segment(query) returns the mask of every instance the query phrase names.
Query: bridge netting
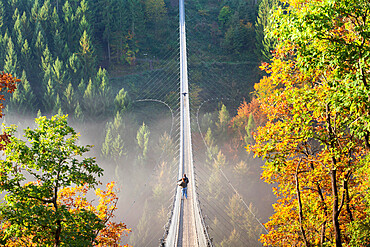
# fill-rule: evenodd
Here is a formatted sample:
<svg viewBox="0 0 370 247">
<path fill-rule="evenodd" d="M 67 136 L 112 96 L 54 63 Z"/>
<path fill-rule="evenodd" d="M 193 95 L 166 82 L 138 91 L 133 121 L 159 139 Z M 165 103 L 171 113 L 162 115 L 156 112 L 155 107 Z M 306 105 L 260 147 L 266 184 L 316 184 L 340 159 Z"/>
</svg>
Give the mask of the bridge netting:
<svg viewBox="0 0 370 247">
<path fill-rule="evenodd" d="M 235 86 L 235 77 L 241 76 L 233 74 L 232 66 L 207 59 L 200 48 L 192 45 L 192 40 L 198 37 L 192 33 L 193 27 L 188 27 L 186 31 L 191 34 L 187 37 L 188 71 L 188 79 L 189 83 L 188 94 L 190 110 L 190 119 L 194 172 L 194 177 L 188 177 L 195 181 L 195 187 L 200 208 L 203 224 L 213 246 L 260 246 L 258 239 L 266 230 L 261 222 L 258 208 L 263 202 L 255 203 L 256 195 L 252 190 L 258 185 L 248 183 L 249 176 L 248 172 L 240 173 L 234 171 L 238 169 L 248 170 L 248 166 L 231 156 L 227 150 L 228 146 L 227 126 L 222 126 L 219 117 L 222 105 L 226 106 L 230 115 L 234 114 L 237 107 L 243 99 L 239 84 Z M 153 163 L 145 183 L 138 185 L 140 192 L 128 199 L 129 206 L 124 215 L 134 215 L 133 220 L 126 223 L 133 229 L 133 234 L 125 242 L 135 246 L 158 246 L 166 242 L 175 205 L 177 186 L 176 181 L 179 177 L 179 167 L 181 139 L 181 120 L 180 65 L 180 49 L 175 47 L 152 59 L 148 70 L 128 78 L 122 78 L 122 83 L 130 93 L 133 103 L 138 110 L 144 107 L 163 107 L 167 113 L 163 113 L 167 128 L 162 130 L 162 134 L 158 141 L 159 151 L 158 158 Z M 179 28 L 170 38 L 172 43 L 178 39 Z M 250 65 L 246 63 L 235 65 L 245 67 L 247 72 Z M 234 180 L 241 174 L 245 174 L 245 179 Z M 232 162 L 241 163 L 240 167 Z"/>
</svg>

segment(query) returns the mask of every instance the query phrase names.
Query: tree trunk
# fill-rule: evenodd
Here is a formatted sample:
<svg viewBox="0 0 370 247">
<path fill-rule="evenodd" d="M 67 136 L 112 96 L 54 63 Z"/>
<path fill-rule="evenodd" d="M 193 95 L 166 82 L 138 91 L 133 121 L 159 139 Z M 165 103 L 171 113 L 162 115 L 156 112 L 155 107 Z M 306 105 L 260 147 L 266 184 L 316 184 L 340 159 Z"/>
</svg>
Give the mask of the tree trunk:
<svg viewBox="0 0 370 247">
<path fill-rule="evenodd" d="M 338 247 L 342 247 L 341 235 L 340 231 L 339 220 L 338 221 L 340 211 L 337 209 L 339 209 L 338 200 L 338 189 L 336 177 L 336 170 L 337 169 L 333 168 L 330 173 L 331 179 L 332 191 L 334 202 L 333 200 L 332 219 L 334 228 L 335 240 L 335 246 Z"/>
<path fill-rule="evenodd" d="M 298 175 L 299 171 L 299 169 L 300 161 L 298 165 L 297 165 L 295 177 L 296 185 L 296 190 L 298 202 L 299 208 L 299 217 L 300 229 L 305 245 L 306 246 L 310 246 L 310 245 L 307 240 L 305 232 L 303 225 L 303 216 L 302 203 L 300 194 L 299 181 Z"/>
</svg>

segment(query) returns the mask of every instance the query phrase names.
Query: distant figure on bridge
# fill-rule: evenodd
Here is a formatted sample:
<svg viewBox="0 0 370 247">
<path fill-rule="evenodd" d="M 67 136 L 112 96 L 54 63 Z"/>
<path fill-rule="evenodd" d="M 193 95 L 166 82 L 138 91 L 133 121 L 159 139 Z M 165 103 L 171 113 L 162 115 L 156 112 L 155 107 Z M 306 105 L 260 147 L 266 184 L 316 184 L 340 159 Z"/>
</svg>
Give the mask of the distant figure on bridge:
<svg viewBox="0 0 370 247">
<path fill-rule="evenodd" d="M 185 175 L 184 173 L 182 179 L 178 180 L 179 183 L 180 181 L 179 186 L 182 187 L 182 197 L 186 196 L 185 197 L 187 200 L 187 184 L 189 183 L 189 179 L 186 177 L 186 173 Z"/>
<path fill-rule="evenodd" d="M 186 96 L 187 92 L 183 92 L 183 95 Z"/>
</svg>

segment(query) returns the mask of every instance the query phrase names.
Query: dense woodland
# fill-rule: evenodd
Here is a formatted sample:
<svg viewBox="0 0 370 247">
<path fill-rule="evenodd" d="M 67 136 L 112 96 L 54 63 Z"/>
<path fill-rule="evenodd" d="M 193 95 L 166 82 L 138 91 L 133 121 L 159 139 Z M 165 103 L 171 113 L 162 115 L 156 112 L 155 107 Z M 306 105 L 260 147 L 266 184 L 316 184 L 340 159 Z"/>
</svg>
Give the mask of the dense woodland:
<svg viewBox="0 0 370 247">
<path fill-rule="evenodd" d="M 215 246 L 367 246 L 370 241 L 369 220 L 369 164 L 368 92 L 370 46 L 369 3 L 363 0 L 329 1 L 290 0 L 282 3 L 277 0 L 197 0 L 186 2 L 186 16 L 194 158 L 196 166 L 198 191 L 209 234 Z M 128 244 L 135 246 L 158 246 L 167 222 L 177 173 L 178 140 L 172 131 L 173 119 L 167 107 L 177 108 L 178 93 L 165 78 L 172 78 L 176 73 L 178 38 L 178 1 L 169 0 L 1 0 L 0 5 L 0 66 L 7 74 L 2 75 L 0 85 L 5 98 L 3 123 L 19 125 L 6 128 L 8 134 L 1 135 L 1 147 L 7 158 L 1 162 L 1 191 L 11 192 L 1 207 L 0 244 L 18 247 L 20 243 L 62 246 L 78 242 L 88 246 Z M 95 187 L 98 204 L 91 202 L 88 191 Z M 141 102 L 137 99 L 156 99 L 167 104 Z M 107 183 L 106 191 L 98 188 L 98 180 Z M 74 160 L 72 155 L 79 155 L 86 160 Z M 74 130 L 81 132 L 81 141 Z"/>
<path fill-rule="evenodd" d="M 36 124 L 25 120 L 36 117 L 68 114 L 68 121 L 83 134 L 83 142 L 96 146 L 90 151 L 105 170 L 102 180 L 109 182 L 113 179 L 120 188 L 117 221 L 124 221 L 132 231 L 122 242 L 136 246 L 149 243 L 155 247 L 163 233 L 163 228 L 156 229 L 154 242 L 152 225 L 164 226 L 168 219 L 167 204 L 163 205 L 163 198 L 171 198 L 174 184 L 172 179 L 176 166 L 176 139 L 169 135 L 170 121 L 160 122 L 162 118 L 169 119 L 168 110 L 158 105 L 133 103 L 144 91 L 149 99 L 157 96 L 143 90 L 142 86 L 157 73 L 167 76 L 162 64 L 167 62 L 166 53 L 176 53 L 178 45 L 178 1 L 126 0 L 93 1 L 87 0 L 32 1 L 0 1 L 0 66 L 6 72 L 21 80 L 13 94 L 6 94 L 5 123 L 20 125 L 17 136 L 21 136 L 21 129 Z M 228 127 L 240 101 L 250 99 L 249 92 L 262 74 L 257 68 L 264 55 L 256 42 L 262 44 L 264 17 L 257 18 L 260 3 L 256 1 L 198 1 L 186 3 L 189 50 L 190 69 L 195 82 L 191 85 L 194 106 L 198 106 L 212 94 L 226 93 L 236 99 L 226 107 L 218 100 L 204 107 L 207 112 L 201 112 L 201 128 L 209 149 L 205 147 L 199 134 L 194 137 L 198 149 L 196 158 L 203 162 L 204 181 L 199 181 L 203 193 L 207 194 L 223 183 L 218 173 L 212 174 L 214 163 L 221 160 L 222 166 L 240 188 L 244 177 L 248 175 L 250 190 L 241 189 L 241 193 L 250 197 L 247 201 L 249 205 L 257 195 L 251 191 L 258 186 L 259 162 L 252 167 L 242 159 L 252 159 L 243 149 L 244 138 L 241 133 L 233 138 Z M 206 212 L 209 216 L 207 221 L 217 235 L 213 236 L 214 243 L 221 246 L 242 246 L 245 240 L 238 237 L 246 231 L 251 232 L 248 240 L 256 244 L 262 229 L 255 230 L 255 220 L 236 197 L 220 191 L 207 201 L 216 201 L 223 206 L 218 213 Z M 47 236 L 32 236 L 32 230 L 17 225 L 23 234 L 9 238 L 7 225 L 3 229 L 2 236 L 15 245 L 21 241 L 29 241 L 39 243 L 51 241 Z M 101 244 L 105 241 L 117 241 L 117 236 L 128 231 L 125 224 L 120 223 L 110 239 L 105 238 L 100 225 L 91 225 Z M 221 87 L 215 93 L 205 78 L 211 73 L 222 77 L 226 86 L 230 80 L 233 87 Z M 74 197 L 83 196 L 87 188 L 78 187 L 68 193 L 63 191 L 55 201 L 55 206 Z M 241 220 L 223 231 L 222 222 L 217 217 L 227 218 L 228 224 L 242 214 Z M 117 199 L 110 186 L 105 198 L 112 203 Z M 168 102 L 176 92 L 169 91 L 160 100 Z M 267 218 L 272 211 L 263 203 L 259 204 L 264 206 L 262 216 Z M 58 118 L 50 120 L 39 118 L 38 125 L 45 121 L 64 122 Z M 138 199 L 137 194 L 144 199 L 134 205 L 134 213 L 130 207 Z M 119 217 L 129 211 L 132 219 Z M 103 217 L 105 211 L 96 211 L 97 217 Z M 254 125 L 249 123 L 249 136 Z M 78 208 L 75 202 L 67 206 Z M 158 159 L 157 153 L 165 154 Z M 219 87 L 215 81 L 213 88 Z M 65 230 L 64 235 L 72 234 Z M 156 183 L 147 182 L 148 178 Z M 264 5 L 271 3 L 263 1 Z"/>
</svg>

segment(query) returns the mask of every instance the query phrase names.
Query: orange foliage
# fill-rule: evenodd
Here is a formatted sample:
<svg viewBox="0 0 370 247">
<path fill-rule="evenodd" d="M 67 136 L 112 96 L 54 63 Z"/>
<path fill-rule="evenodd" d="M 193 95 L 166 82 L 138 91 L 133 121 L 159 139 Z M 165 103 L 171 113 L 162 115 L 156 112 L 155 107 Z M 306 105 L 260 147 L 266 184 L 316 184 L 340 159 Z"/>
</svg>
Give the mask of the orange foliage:
<svg viewBox="0 0 370 247">
<path fill-rule="evenodd" d="M 20 80 L 14 77 L 10 74 L 9 73 L 1 72 L 0 75 L 0 92 L 3 92 L 6 88 L 8 93 L 12 93 L 15 91 L 16 87 L 16 83 L 20 81 Z M 5 133 L 1 134 L 0 135 L 0 142 L 4 142 L 2 143 L 0 143 L 0 150 L 3 150 L 4 146 L 8 143 L 9 143 L 9 136 Z M 3 111 L 4 107 L 3 103 L 0 103 L 0 118 L 4 117 L 3 116 L 2 109 Z M 4 95 L 2 94 L 0 94 L 0 101 L 4 101 L 5 99 Z"/>
<path fill-rule="evenodd" d="M 117 208 L 116 206 L 118 201 L 117 193 L 114 189 L 115 183 L 111 182 L 106 185 L 106 191 L 99 188 L 95 190 L 95 194 L 99 199 L 99 203 L 96 207 L 91 202 L 87 201 L 86 196 L 88 189 L 87 185 L 82 186 L 70 187 L 62 189 L 59 194 L 59 203 L 68 207 L 71 212 L 75 211 L 84 210 L 88 210 L 93 212 L 105 223 L 105 227 L 97 234 L 96 240 L 97 244 L 93 246 L 101 247 L 106 246 L 118 247 L 122 246 L 120 243 L 121 236 L 126 235 L 132 230 L 128 229 L 124 223 L 122 222 L 117 223 L 112 221 L 114 217 L 114 213 Z"/>
<path fill-rule="evenodd" d="M 231 126 L 233 130 L 237 133 L 237 138 L 240 140 L 244 140 L 244 136 L 247 134 L 246 131 L 246 127 L 247 127 L 250 114 L 252 114 L 254 122 L 255 128 L 256 128 L 265 124 L 267 120 L 266 115 L 261 109 L 261 105 L 259 101 L 255 98 L 254 98 L 248 103 L 245 101 L 240 105 L 237 111 L 237 115 L 231 120 Z M 254 128 L 253 130 L 250 131 L 254 131 Z"/>
</svg>

